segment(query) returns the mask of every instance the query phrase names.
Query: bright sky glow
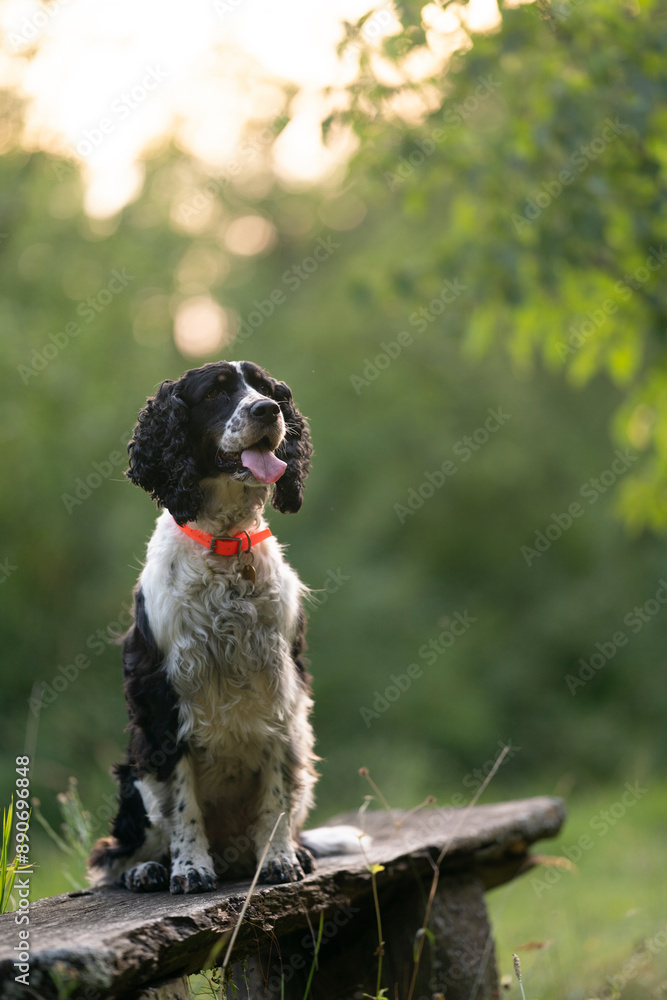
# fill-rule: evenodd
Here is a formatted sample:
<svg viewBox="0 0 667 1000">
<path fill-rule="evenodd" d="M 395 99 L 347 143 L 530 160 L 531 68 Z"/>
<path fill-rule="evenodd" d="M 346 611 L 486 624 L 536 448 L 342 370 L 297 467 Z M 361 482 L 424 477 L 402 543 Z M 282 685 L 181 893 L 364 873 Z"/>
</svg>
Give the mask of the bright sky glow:
<svg viewBox="0 0 667 1000">
<path fill-rule="evenodd" d="M 400 29 L 390 0 L 188 0 L 118 0 L 106 5 L 94 0 L 5 0 L 0 6 L 0 29 L 6 46 L 0 54 L 0 86 L 14 87 L 27 106 L 23 145 L 52 152 L 81 163 L 89 224 L 103 235 L 114 228 L 118 211 L 140 194 L 144 178 L 143 158 L 158 150 L 170 138 L 202 163 L 209 182 L 185 175 L 181 191 L 171 192 L 171 225 L 189 235 L 216 232 L 217 251 L 194 243 L 174 268 L 175 295 L 147 291 L 133 318 L 133 337 L 146 347 L 171 336 L 185 358 L 202 358 L 220 351 L 236 337 L 240 317 L 214 299 L 209 290 L 223 281 L 230 269 L 230 256 L 254 257 L 271 251 L 278 235 L 273 224 L 257 214 L 226 215 L 217 191 L 226 178 L 260 196 L 274 175 L 287 190 L 326 182 L 318 214 L 331 229 L 352 229 L 361 222 L 367 209 L 359 198 L 336 188 L 357 142 L 351 131 L 334 124 L 323 142 L 321 124 L 334 110 L 346 107 L 348 87 L 357 76 L 361 46 L 352 46 L 340 57 L 336 50 L 344 35 L 344 20 L 353 23 L 372 10 L 363 27 L 363 44 L 378 50 L 370 63 L 378 80 L 398 89 L 386 112 L 414 124 L 432 108 L 430 89 L 400 89 L 442 70 L 455 50 L 470 47 L 469 31 L 493 30 L 500 22 L 496 0 L 470 0 L 468 5 L 430 3 L 423 12 L 427 43 L 398 65 L 380 56 L 380 42 Z M 65 278 L 64 292 L 75 300 L 102 280 L 94 260 Z M 73 205 L 64 184 L 52 199 L 50 211 L 67 219 Z M 53 248 L 38 244 L 28 249 L 19 266 L 28 270 Z M 313 222 L 297 215 L 280 220 L 285 229 L 297 234 Z M 0 149 L 9 140 L 0 126 Z"/>
<path fill-rule="evenodd" d="M 26 144 L 48 149 L 82 161 L 86 186 L 86 210 L 100 219 L 114 214 L 139 193 L 143 179 L 140 158 L 173 133 L 180 144 L 210 166 L 214 172 L 239 159 L 246 135 L 284 109 L 284 85 L 291 84 L 299 91 L 289 110 L 292 119 L 275 143 L 268 142 L 264 153 L 272 155 L 271 167 L 286 186 L 305 186 L 332 175 L 353 151 L 355 143 L 348 132 L 333 132 L 324 146 L 319 125 L 358 72 L 354 50 L 341 60 L 335 50 L 343 35 L 343 20 L 354 21 L 375 7 L 364 28 L 364 40 L 377 46 L 383 37 L 398 30 L 390 0 L 330 0 L 318 3 L 308 0 L 188 0 L 117 0 L 107 5 L 91 0 L 6 0 L 0 7 L 0 25 L 6 48 L 0 59 L 0 84 L 13 84 L 27 101 Z M 466 41 L 461 23 L 476 31 L 492 29 L 498 21 L 497 0 L 473 0 L 465 7 L 454 4 L 443 13 L 434 2 L 427 45 L 399 70 L 406 79 L 417 79 L 443 65 L 452 51 Z M 334 87 L 334 97 L 326 100 L 323 88 Z M 250 228 L 240 244 L 251 246 Z M 253 236 L 261 252 L 264 237 Z M 262 157 L 248 157 L 258 167 Z"/>
</svg>

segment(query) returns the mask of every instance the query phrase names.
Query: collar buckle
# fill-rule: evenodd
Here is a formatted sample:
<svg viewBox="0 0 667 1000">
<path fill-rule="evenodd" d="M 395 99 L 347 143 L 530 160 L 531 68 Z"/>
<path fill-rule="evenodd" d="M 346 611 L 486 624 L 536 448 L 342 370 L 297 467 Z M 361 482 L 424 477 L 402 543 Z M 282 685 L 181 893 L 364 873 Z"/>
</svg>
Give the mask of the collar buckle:
<svg viewBox="0 0 667 1000">
<path fill-rule="evenodd" d="M 244 538 L 237 535 L 233 536 L 212 536 L 209 549 L 212 553 L 216 554 L 216 542 L 221 541 L 232 542 L 237 543 L 237 551 L 230 554 L 239 557 L 243 551 L 250 552 L 252 544 L 250 535 L 246 530 L 242 530 L 242 535 L 245 535 L 247 540 L 247 549 L 244 550 Z"/>
</svg>

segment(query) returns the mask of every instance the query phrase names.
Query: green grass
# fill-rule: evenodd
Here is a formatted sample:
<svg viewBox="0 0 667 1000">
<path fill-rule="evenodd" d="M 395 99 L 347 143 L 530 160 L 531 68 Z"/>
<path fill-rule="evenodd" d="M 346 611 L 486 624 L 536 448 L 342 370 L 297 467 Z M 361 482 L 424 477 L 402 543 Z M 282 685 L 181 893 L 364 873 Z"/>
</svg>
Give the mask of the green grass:
<svg viewBox="0 0 667 1000">
<path fill-rule="evenodd" d="M 513 951 L 520 955 L 523 983 L 527 1000 L 584 1000 L 622 996 L 624 1000 L 667 996 L 667 882 L 665 876 L 665 816 L 667 812 L 667 784 L 646 783 L 647 792 L 605 831 L 601 812 L 610 809 L 619 814 L 622 786 L 569 802 L 569 818 L 559 839 L 540 843 L 535 850 L 551 856 L 571 853 L 582 837 L 586 846 L 574 871 L 539 866 L 511 884 L 490 892 L 487 899 L 496 940 L 496 953 L 500 974 L 507 977 L 507 997 L 521 996 L 511 963 Z M 650 941 L 656 954 L 645 944 Z M 547 877 L 555 881 L 547 886 Z"/>
<path fill-rule="evenodd" d="M 487 899 L 496 942 L 496 953 L 500 974 L 508 979 L 503 995 L 520 1000 L 520 989 L 513 970 L 512 954 L 519 954 L 526 1000 L 610 1000 L 621 995 L 624 1000 L 642 1000 L 667 996 L 667 881 L 665 877 L 665 817 L 667 813 L 667 783 L 646 782 L 646 790 L 633 805 L 620 806 L 623 784 L 587 795 L 572 796 L 568 804 L 569 814 L 562 837 L 536 845 L 535 853 L 577 857 L 573 850 L 584 836 L 589 838 L 574 871 L 540 865 L 512 883 L 488 893 Z M 74 882 L 85 884 L 81 856 L 64 855 L 33 821 L 32 831 L 36 836 L 34 856 L 41 864 L 32 879 L 34 897 L 69 891 Z M 624 808 L 624 814 L 608 824 L 602 815 L 606 809 L 618 813 Z M 492 788 L 485 797 L 487 802 L 504 796 Z M 623 991 L 614 991 L 608 977 L 618 986 L 626 979 Z"/>
<path fill-rule="evenodd" d="M 12 894 L 15 879 L 17 874 L 28 866 L 21 864 L 21 857 L 15 856 L 13 849 L 15 843 L 12 838 L 14 809 L 12 798 L 8 808 L 3 810 L 3 818 L 0 839 L 0 914 L 15 909 L 16 900 Z"/>
</svg>

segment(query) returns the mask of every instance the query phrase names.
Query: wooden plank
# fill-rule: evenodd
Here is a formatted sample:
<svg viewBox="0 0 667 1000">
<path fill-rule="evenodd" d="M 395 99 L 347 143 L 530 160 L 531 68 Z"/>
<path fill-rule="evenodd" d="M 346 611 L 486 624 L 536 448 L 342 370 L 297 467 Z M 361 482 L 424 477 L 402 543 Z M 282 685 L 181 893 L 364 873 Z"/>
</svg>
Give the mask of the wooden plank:
<svg viewBox="0 0 667 1000">
<path fill-rule="evenodd" d="M 233 882 L 225 884 L 210 895 L 174 896 L 165 893 L 138 895 L 117 889 L 85 890 L 39 901 L 30 905 L 30 986 L 47 1000 L 58 996 L 52 974 L 77 985 L 71 996 L 95 1000 L 108 997 L 132 997 L 155 982 L 199 971 L 214 945 L 234 928 L 249 883 Z M 529 845 L 544 837 L 555 836 L 564 821 L 564 805 L 559 799 L 543 797 L 460 810 L 454 809 L 427 809 L 415 814 L 375 812 L 365 814 L 364 825 L 373 838 L 368 860 L 386 866 L 377 881 L 383 895 L 397 898 L 433 870 L 431 862 L 447 844 L 443 873 L 471 873 L 486 887 L 512 879 L 525 863 Z M 332 914 L 360 903 L 367 907 L 372 883 L 363 857 L 341 856 L 320 862 L 317 871 L 302 882 L 284 886 L 258 887 L 250 905 L 235 948 L 235 958 L 258 952 L 269 941 L 297 932 L 307 934 L 322 910 Z M 13 949 L 19 939 L 12 913 L 0 917 L 0 995 L 8 1000 L 26 995 L 25 988 L 14 982 Z M 356 822 L 356 813 L 331 822 Z"/>
</svg>

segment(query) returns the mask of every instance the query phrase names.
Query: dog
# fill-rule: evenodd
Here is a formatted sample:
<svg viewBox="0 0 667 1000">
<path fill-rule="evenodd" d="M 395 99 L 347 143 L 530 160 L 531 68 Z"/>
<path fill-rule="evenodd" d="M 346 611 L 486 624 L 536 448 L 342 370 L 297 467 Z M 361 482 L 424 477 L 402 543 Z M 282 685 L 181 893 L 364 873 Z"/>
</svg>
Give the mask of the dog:
<svg viewBox="0 0 667 1000">
<path fill-rule="evenodd" d="M 259 880 L 271 884 L 298 881 L 315 868 L 314 856 L 359 850 L 358 830 L 337 827 L 301 834 L 316 780 L 310 678 L 304 660 L 307 592 L 262 516 L 272 490 L 272 507 L 290 514 L 300 510 L 312 453 L 308 421 L 295 407 L 290 388 L 253 363 L 220 361 L 187 371 L 177 381 L 166 380 L 141 411 L 130 442 L 127 478 L 148 492 L 163 510 L 148 545 L 145 564 L 134 593 L 134 623 L 122 640 L 124 684 L 129 716 L 127 760 L 113 769 L 119 784 L 119 808 L 109 836 L 96 842 L 88 862 L 92 885 L 118 885 L 137 892 L 199 893 L 214 890 L 218 878 L 247 876 L 264 856 Z"/>
</svg>

